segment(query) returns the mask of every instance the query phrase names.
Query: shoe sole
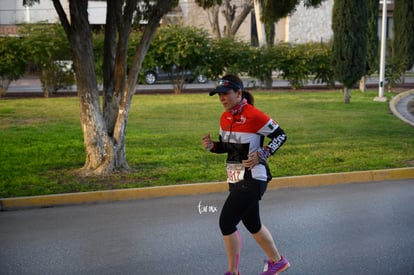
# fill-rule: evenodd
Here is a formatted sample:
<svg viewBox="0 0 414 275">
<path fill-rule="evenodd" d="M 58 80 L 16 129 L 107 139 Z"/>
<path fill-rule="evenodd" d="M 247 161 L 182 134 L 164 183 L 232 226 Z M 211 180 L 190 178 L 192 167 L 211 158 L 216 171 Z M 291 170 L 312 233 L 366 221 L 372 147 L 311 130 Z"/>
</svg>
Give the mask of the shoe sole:
<svg viewBox="0 0 414 275">
<path fill-rule="evenodd" d="M 290 265 L 289 261 L 282 269 L 275 273 L 274 274 L 274 275 L 278 275 L 282 272 L 286 271 L 290 266 Z"/>
</svg>

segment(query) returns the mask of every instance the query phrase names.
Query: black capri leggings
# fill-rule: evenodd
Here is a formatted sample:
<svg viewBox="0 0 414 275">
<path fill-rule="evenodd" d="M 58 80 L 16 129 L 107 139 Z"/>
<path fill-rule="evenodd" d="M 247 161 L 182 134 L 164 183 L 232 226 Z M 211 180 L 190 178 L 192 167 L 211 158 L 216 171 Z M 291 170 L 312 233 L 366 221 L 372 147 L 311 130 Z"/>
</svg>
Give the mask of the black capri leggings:
<svg viewBox="0 0 414 275">
<path fill-rule="evenodd" d="M 229 235 L 235 232 L 240 221 L 242 221 L 244 225 L 251 234 L 257 233 L 261 228 L 261 223 L 259 209 L 259 201 L 266 190 L 267 182 L 249 179 L 235 184 L 229 184 L 230 188 L 230 192 L 223 206 L 220 216 L 219 223 L 220 229 L 223 235 Z"/>
</svg>

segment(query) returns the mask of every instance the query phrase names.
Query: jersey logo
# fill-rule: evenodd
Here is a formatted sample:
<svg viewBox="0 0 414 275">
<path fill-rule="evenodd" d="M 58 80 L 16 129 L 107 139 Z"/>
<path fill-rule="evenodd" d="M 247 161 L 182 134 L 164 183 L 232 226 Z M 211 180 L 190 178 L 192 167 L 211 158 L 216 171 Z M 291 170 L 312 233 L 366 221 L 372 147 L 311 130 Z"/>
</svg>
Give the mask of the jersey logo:
<svg viewBox="0 0 414 275">
<path fill-rule="evenodd" d="M 270 130 L 274 130 L 277 126 L 276 122 L 272 120 L 271 121 L 268 125 L 267 125 Z"/>
<path fill-rule="evenodd" d="M 242 115 L 240 118 L 241 119 L 236 120 L 236 124 L 244 124 L 246 121 L 246 117 Z"/>
</svg>

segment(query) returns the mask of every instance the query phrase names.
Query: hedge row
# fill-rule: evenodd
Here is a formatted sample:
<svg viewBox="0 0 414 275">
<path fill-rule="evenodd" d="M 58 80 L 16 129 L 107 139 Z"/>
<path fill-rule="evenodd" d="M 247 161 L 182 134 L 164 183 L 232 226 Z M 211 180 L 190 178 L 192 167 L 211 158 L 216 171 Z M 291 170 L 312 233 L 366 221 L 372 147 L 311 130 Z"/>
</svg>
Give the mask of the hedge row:
<svg viewBox="0 0 414 275">
<path fill-rule="evenodd" d="M 142 72 L 146 69 L 158 66 L 166 70 L 175 65 L 184 70 L 190 70 L 197 74 L 203 74 L 214 80 L 224 73 L 236 73 L 246 75 L 264 82 L 270 79 L 275 72 L 284 79 L 289 81 L 293 88 L 301 87 L 307 80 L 334 86 L 335 81 L 331 64 L 331 45 L 319 43 L 297 44 L 291 44 L 283 43 L 269 47 L 255 48 L 244 42 L 231 39 L 212 39 L 204 30 L 192 27 L 170 26 L 159 28 L 144 61 Z M 56 66 L 55 60 L 70 60 L 70 52 L 68 42 L 60 25 L 28 25 L 21 28 L 22 37 L 6 37 L 0 38 L 0 74 L 3 83 L 5 79 L 16 80 L 24 74 L 22 63 L 36 63 L 42 72 L 41 76 L 49 86 L 54 86 L 49 82 L 58 81 L 55 77 L 60 66 Z M 94 35 L 94 49 L 98 79 L 102 80 L 101 70 L 104 58 L 103 45 L 103 34 L 98 33 Z M 129 58 L 132 60 L 140 35 L 139 31 L 131 34 L 129 48 Z M 392 70 L 388 70 L 389 77 L 395 78 Z M 55 87 L 65 84 L 55 83 Z"/>
<path fill-rule="evenodd" d="M 167 71 L 175 64 L 183 70 L 190 70 L 197 74 L 204 74 L 212 80 L 225 73 L 233 73 L 246 75 L 264 82 L 275 72 L 288 81 L 296 89 L 309 80 L 330 85 L 334 85 L 333 72 L 330 65 L 331 50 L 329 45 L 317 43 L 302 44 L 292 45 L 285 43 L 270 47 L 253 47 L 247 43 L 233 39 L 213 39 L 203 30 L 192 27 L 162 27 L 158 31 L 145 58 L 142 73 L 147 68 L 158 66 Z M 139 34 L 131 35 L 130 54 L 131 60 L 136 44 L 139 40 Z"/>
</svg>

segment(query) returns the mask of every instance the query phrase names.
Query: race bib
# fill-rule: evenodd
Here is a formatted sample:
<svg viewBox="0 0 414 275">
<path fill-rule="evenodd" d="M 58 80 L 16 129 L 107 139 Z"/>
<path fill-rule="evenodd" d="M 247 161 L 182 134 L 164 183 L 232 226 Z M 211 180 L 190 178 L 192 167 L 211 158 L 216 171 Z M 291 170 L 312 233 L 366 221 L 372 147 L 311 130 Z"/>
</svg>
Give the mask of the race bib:
<svg viewBox="0 0 414 275">
<path fill-rule="evenodd" d="M 244 179 L 245 169 L 245 168 L 242 163 L 228 163 L 230 162 L 226 163 L 227 179 L 228 182 L 231 183 L 236 183 Z"/>
</svg>

